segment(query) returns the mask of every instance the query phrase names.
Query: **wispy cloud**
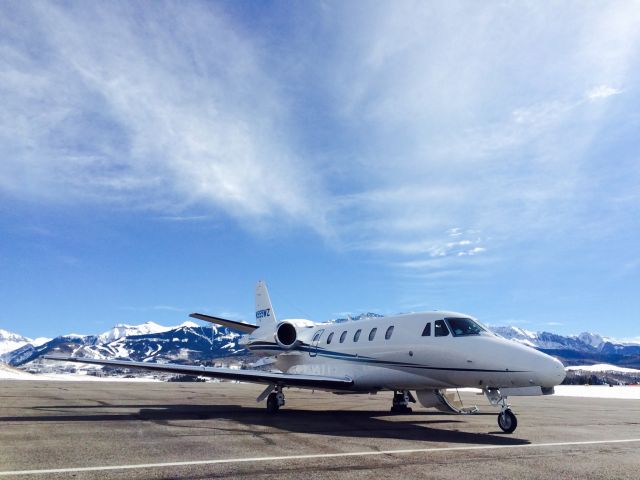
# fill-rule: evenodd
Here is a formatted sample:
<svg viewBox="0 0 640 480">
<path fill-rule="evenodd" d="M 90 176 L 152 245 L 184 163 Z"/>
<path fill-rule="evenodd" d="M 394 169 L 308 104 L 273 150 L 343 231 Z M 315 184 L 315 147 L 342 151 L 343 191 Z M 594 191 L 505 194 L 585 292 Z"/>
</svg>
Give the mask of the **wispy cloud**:
<svg viewBox="0 0 640 480">
<path fill-rule="evenodd" d="M 590 100 L 594 100 L 598 99 L 605 98 L 622 93 L 622 91 L 613 87 L 606 85 L 601 85 L 591 89 L 586 92 L 586 97 Z"/>
<path fill-rule="evenodd" d="M 597 102 L 627 90 L 637 73 L 640 9 L 632 2 L 595 7 L 579 3 L 558 5 L 451 2 L 437 4 L 409 1 L 371 4 L 343 3 L 301 4 L 288 10 L 283 33 L 243 22 L 221 4 L 162 2 L 147 10 L 134 3 L 88 3 L 74 6 L 52 3 L 15 3 L 3 9 L 0 81 L 0 192 L 14 197 L 73 203 L 89 201 L 149 210 L 167 221 L 197 221 L 223 213 L 248 227 L 294 223 L 316 231 L 335 247 L 371 252 L 379 262 L 414 274 L 419 269 L 445 280 L 470 267 L 488 265 L 545 235 L 575 236 L 599 214 L 605 220 L 609 201 L 597 180 L 609 165 L 590 157 L 591 146 L 608 123 L 607 110 L 614 102 Z M 617 191 L 617 212 L 637 199 L 630 180 Z"/>
<path fill-rule="evenodd" d="M 144 10 L 133 4 L 85 4 L 73 7 L 49 3 L 7 5 L 3 21 L 2 110 L 0 122 L 3 161 L 0 170 L 0 188 L 13 194 L 66 202 L 88 201 L 121 203 L 132 207 L 178 213 L 189 207 L 212 208 L 250 224 L 276 215 L 319 228 L 322 224 L 313 177 L 304 175 L 286 139 L 287 120 L 279 87 L 271 80 L 262 51 L 214 5 L 161 3 Z"/>
<path fill-rule="evenodd" d="M 357 164 L 351 164 L 356 192 L 344 198 L 333 219 L 354 248 L 369 248 L 376 252 L 410 257 L 396 264 L 413 269 L 434 269 L 433 257 L 443 257 L 452 271 L 459 271 L 458 260 L 472 260 L 479 255 L 512 256 L 518 245 L 529 244 L 541 236 L 579 234 L 587 224 L 584 220 L 585 211 L 593 202 L 606 203 L 594 182 L 603 167 L 589 156 L 600 129 L 609 125 L 605 110 L 586 101 L 592 95 L 607 96 L 622 90 L 606 86 L 628 84 L 639 33 L 632 25 L 640 18 L 636 7 L 578 10 L 571 4 L 563 9 L 503 4 L 480 8 L 466 2 L 441 5 L 400 2 L 391 9 L 379 4 L 366 12 L 345 6 L 344 26 L 335 36 L 345 40 L 343 48 L 328 58 L 340 67 L 322 76 L 340 106 L 345 125 L 356 135 L 366 135 L 368 147 L 358 152 L 366 156 L 366 169 Z M 459 229 L 476 229 L 485 240 L 466 249 L 441 234 L 448 230 L 459 237 Z M 358 10 L 359 22 L 350 21 Z"/>
</svg>

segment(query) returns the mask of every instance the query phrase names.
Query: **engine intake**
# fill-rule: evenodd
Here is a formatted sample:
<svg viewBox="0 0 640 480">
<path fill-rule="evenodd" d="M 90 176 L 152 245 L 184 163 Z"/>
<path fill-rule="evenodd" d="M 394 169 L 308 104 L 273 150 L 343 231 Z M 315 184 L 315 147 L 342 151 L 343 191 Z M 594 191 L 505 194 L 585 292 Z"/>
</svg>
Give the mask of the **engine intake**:
<svg viewBox="0 0 640 480">
<path fill-rule="evenodd" d="M 279 324 L 276 330 L 275 337 L 276 342 L 284 349 L 289 350 L 295 347 L 299 343 L 298 337 L 298 333 L 296 327 L 291 323 L 287 322 L 283 322 Z"/>
</svg>

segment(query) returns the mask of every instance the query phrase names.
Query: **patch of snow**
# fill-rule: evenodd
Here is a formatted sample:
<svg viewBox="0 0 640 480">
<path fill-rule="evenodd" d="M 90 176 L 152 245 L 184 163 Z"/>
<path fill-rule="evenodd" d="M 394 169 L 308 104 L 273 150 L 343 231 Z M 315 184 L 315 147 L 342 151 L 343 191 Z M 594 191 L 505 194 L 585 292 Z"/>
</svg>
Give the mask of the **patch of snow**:
<svg viewBox="0 0 640 480">
<path fill-rule="evenodd" d="M 4 341 L 0 342 L 0 355 L 16 350 L 28 344 L 30 342 L 23 342 L 7 341 Z"/>
<path fill-rule="evenodd" d="M 43 337 L 39 337 L 35 339 L 34 339 L 30 342 L 34 347 L 38 347 L 52 340 L 51 338 Z"/>
<path fill-rule="evenodd" d="M 598 349 L 606 340 L 600 335 L 587 332 L 584 332 L 578 335 L 578 339 L 585 343 L 585 344 L 590 345 Z"/>
<path fill-rule="evenodd" d="M 588 385 L 584 386 L 578 385 L 560 385 L 555 387 L 555 396 L 572 397 L 601 398 L 618 399 L 629 399 L 640 400 L 640 386 L 612 386 L 614 387 L 595 385 Z"/>
<path fill-rule="evenodd" d="M 537 334 L 535 332 L 527 330 L 522 328 L 516 327 L 512 327 L 513 330 L 523 336 L 531 339 L 535 339 L 537 338 Z"/>
<path fill-rule="evenodd" d="M 597 385 L 559 385 L 554 387 L 555 392 L 554 396 L 569 397 L 599 398 L 622 399 L 640 399 L 640 386 L 613 386 L 613 387 Z M 459 391 L 462 392 L 474 393 L 478 395 L 483 395 L 483 390 L 476 388 L 460 388 Z"/>
<path fill-rule="evenodd" d="M 103 333 L 98 336 L 98 343 L 109 343 L 127 336 L 161 333 L 170 330 L 175 327 L 166 327 L 150 321 L 143 324 L 138 325 L 118 324 L 111 329 Z"/>
<path fill-rule="evenodd" d="M 31 339 L 18 334 L 13 333 L 3 329 L 0 329 L 0 355 L 4 353 L 10 352 L 24 346 L 31 342 Z"/>
<path fill-rule="evenodd" d="M 195 328 L 201 327 L 202 326 L 192 321 L 186 321 L 181 324 L 170 328 L 172 329 L 184 327 Z"/>
</svg>

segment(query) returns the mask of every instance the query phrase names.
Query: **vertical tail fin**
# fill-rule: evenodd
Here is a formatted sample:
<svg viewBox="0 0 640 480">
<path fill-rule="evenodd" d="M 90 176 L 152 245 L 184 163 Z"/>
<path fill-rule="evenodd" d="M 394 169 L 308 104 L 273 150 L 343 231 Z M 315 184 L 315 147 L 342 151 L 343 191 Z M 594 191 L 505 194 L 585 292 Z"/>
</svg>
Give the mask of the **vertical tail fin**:
<svg viewBox="0 0 640 480">
<path fill-rule="evenodd" d="M 266 285 L 263 281 L 259 281 L 256 287 L 255 297 L 256 311 L 256 321 L 258 326 L 260 327 L 271 324 L 275 327 L 277 321 L 271 303 Z"/>
</svg>

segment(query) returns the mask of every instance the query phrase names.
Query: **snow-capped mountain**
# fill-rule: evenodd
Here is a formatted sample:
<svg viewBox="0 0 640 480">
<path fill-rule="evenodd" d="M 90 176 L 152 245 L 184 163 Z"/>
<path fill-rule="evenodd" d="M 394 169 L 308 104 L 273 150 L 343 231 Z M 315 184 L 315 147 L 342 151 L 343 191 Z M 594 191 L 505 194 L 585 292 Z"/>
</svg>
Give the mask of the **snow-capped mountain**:
<svg viewBox="0 0 640 480">
<path fill-rule="evenodd" d="M 586 364 L 597 363 L 606 363 L 639 368 L 640 364 L 640 343 L 621 342 L 611 338 L 588 332 L 584 332 L 576 336 L 564 336 L 548 332 L 534 332 L 510 325 L 509 327 L 492 327 L 494 332 L 504 337 L 530 346 L 560 358 L 566 364 L 582 363 Z"/>
<path fill-rule="evenodd" d="M 34 346 L 38 346 L 50 340 L 49 338 L 41 337 L 36 339 L 32 339 L 1 329 L 0 330 L 0 355 L 7 353 L 29 344 Z"/>
<path fill-rule="evenodd" d="M 125 324 L 117 324 L 111 329 L 97 336 L 97 342 L 106 344 L 119 339 L 123 337 L 159 333 L 170 330 L 177 327 L 166 327 L 150 321 L 143 324 L 133 326 Z M 194 322 L 185 322 L 185 324 L 191 324 L 197 326 Z"/>
<path fill-rule="evenodd" d="M 597 352 L 611 348 L 627 348 L 631 349 L 640 348 L 640 343 L 622 342 L 616 340 L 609 337 L 604 337 L 595 333 L 584 332 L 576 336 L 564 336 L 548 332 L 535 332 L 517 327 L 513 326 L 507 327 L 493 327 L 491 330 L 506 338 L 515 340 L 521 343 L 541 349 L 574 349 L 589 352 Z"/>
<path fill-rule="evenodd" d="M 189 363 L 205 362 L 215 358 L 247 354 L 246 350 L 238 344 L 240 335 L 218 326 L 201 326 L 193 322 L 186 322 L 176 327 L 166 327 L 151 322 L 135 326 L 120 324 L 99 335 L 79 335 L 73 334 L 60 336 L 37 346 L 27 343 L 12 351 L 5 353 L 0 359 L 11 365 L 17 366 L 27 364 L 46 354 L 62 354 L 104 359 L 113 358 L 142 361 Z"/>
</svg>

